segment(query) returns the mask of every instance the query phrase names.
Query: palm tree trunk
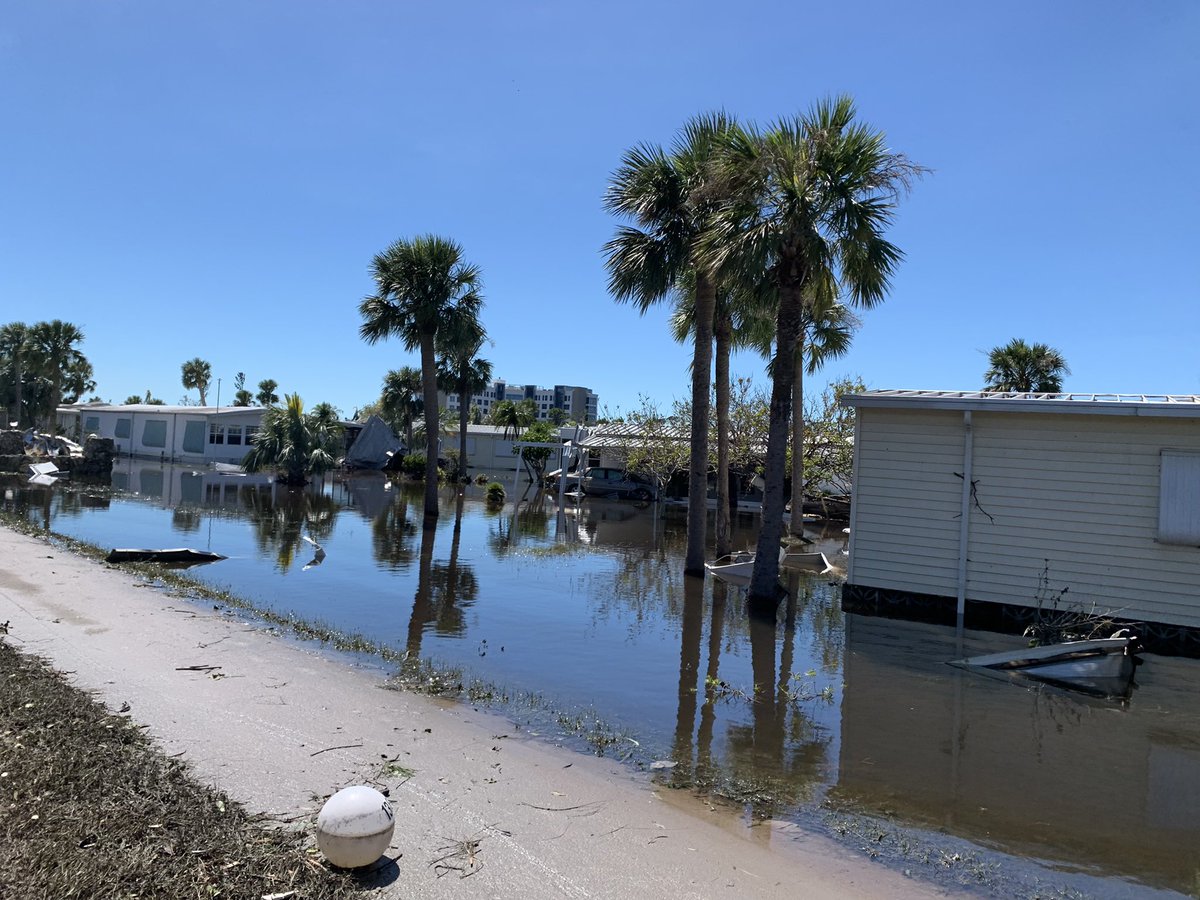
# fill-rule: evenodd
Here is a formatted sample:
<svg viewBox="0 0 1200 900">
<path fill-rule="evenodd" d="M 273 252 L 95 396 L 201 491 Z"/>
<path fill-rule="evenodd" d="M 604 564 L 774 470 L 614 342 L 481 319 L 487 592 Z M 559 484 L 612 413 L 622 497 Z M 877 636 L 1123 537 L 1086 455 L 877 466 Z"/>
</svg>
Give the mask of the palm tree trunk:
<svg viewBox="0 0 1200 900">
<path fill-rule="evenodd" d="M 687 536 L 684 573 L 703 577 L 706 546 L 708 459 L 708 439 L 710 424 L 711 373 L 713 349 L 713 324 L 716 301 L 716 289 L 711 279 L 703 271 L 696 274 L 695 297 L 695 347 L 692 368 L 692 420 L 691 425 Z"/>
<path fill-rule="evenodd" d="M 762 520 L 747 600 L 751 602 L 777 601 L 780 546 L 783 526 L 786 451 L 791 413 L 796 341 L 800 330 L 802 309 L 802 278 L 794 276 L 780 286 L 776 333 L 776 351 L 772 369 L 772 390 L 769 413 L 768 442 L 764 466 L 764 494 Z"/>
<path fill-rule="evenodd" d="M 804 334 L 802 329 L 796 346 L 795 359 L 795 369 L 792 386 L 793 414 L 792 419 L 791 515 L 788 532 L 794 536 L 803 536 L 804 474 L 804 418 L 803 395 L 804 371 Z"/>
<path fill-rule="evenodd" d="M 458 477 L 460 481 L 466 479 L 468 466 L 467 453 L 467 430 L 469 410 L 469 405 L 466 401 L 468 386 L 464 379 L 459 386 L 459 418 L 460 448 L 458 464 Z"/>
<path fill-rule="evenodd" d="M 439 514 L 438 503 L 437 453 L 439 430 L 436 371 L 435 340 L 433 333 L 421 334 L 420 344 L 426 435 L 426 452 L 424 518 L 427 524 L 437 520 Z"/>
<path fill-rule="evenodd" d="M 9 421 L 14 421 L 17 423 L 16 427 L 20 428 L 24 425 L 23 414 L 23 381 L 24 375 L 22 368 L 19 353 L 14 357 L 15 403 L 15 416 Z"/>
<path fill-rule="evenodd" d="M 732 551 L 731 529 L 731 511 L 732 503 L 729 473 L 729 447 L 731 388 L 730 379 L 730 359 L 732 343 L 732 325 L 728 317 L 721 317 L 714 324 L 716 348 L 715 380 L 717 434 L 717 497 L 715 523 L 715 556 L 720 557 Z"/>
</svg>

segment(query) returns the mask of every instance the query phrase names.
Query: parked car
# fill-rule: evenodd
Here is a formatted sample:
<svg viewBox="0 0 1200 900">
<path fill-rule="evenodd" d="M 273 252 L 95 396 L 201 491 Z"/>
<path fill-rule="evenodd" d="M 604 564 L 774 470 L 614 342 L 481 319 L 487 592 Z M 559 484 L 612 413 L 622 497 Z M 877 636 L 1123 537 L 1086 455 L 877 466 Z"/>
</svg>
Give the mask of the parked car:
<svg viewBox="0 0 1200 900">
<path fill-rule="evenodd" d="M 644 501 L 654 499 L 657 493 L 655 485 L 650 479 L 636 473 L 629 473 L 620 468 L 602 467 L 591 467 L 585 470 L 581 485 L 583 492 L 588 495 L 606 497 L 614 496 Z"/>
</svg>

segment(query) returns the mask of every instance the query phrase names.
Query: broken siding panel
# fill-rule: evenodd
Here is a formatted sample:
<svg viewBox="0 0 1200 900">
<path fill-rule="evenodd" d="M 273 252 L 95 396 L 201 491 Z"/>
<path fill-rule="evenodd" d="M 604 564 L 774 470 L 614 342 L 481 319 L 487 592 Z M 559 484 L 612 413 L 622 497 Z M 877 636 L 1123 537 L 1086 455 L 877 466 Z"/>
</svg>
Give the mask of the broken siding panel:
<svg viewBox="0 0 1200 900">
<path fill-rule="evenodd" d="M 859 468 L 855 485 L 855 519 L 851 550 L 855 585 L 939 594 L 953 594 L 957 568 L 961 480 L 954 473 L 962 473 L 962 413 L 921 412 L 907 413 L 884 409 L 859 410 L 858 452 Z"/>
<path fill-rule="evenodd" d="M 1189 625 L 1200 625 L 1200 606 L 1194 586 L 1200 579 L 1200 550 L 1187 553 L 1158 542 L 1159 460 L 1162 447 L 1190 443 L 1200 449 L 1200 431 L 1194 422 L 1143 418 L 1030 415 L 975 415 L 974 477 L 981 506 L 995 518 L 991 521 L 976 508 L 971 513 L 967 596 L 973 599 L 1034 606 L 1039 576 L 1046 565 L 1052 594 L 1069 585 L 1066 602 L 1119 610 L 1123 617 Z"/>
</svg>

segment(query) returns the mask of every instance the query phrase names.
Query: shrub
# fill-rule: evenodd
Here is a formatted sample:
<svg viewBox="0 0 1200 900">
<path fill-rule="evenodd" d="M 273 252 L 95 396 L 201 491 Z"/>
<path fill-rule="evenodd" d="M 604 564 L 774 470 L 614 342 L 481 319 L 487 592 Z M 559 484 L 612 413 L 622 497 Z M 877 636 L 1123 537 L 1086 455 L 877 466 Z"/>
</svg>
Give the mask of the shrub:
<svg viewBox="0 0 1200 900">
<path fill-rule="evenodd" d="M 423 479 L 425 471 L 426 458 L 424 454 L 413 453 L 405 455 L 401 464 L 402 471 L 408 476 L 419 479 Z"/>
<path fill-rule="evenodd" d="M 493 481 L 487 485 L 485 492 L 485 497 L 488 504 L 496 505 L 503 504 L 506 497 L 506 493 L 503 485 L 498 482 Z"/>
<path fill-rule="evenodd" d="M 488 483 L 488 478 L 486 474 L 480 473 L 475 477 L 474 482 L 477 486 L 482 486 Z"/>
</svg>

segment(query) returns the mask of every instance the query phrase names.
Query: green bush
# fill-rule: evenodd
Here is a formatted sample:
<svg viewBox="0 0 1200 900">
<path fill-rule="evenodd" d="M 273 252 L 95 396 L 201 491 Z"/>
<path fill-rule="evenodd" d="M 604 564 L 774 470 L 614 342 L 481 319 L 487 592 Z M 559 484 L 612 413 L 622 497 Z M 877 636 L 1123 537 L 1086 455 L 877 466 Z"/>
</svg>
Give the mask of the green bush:
<svg viewBox="0 0 1200 900">
<path fill-rule="evenodd" d="M 412 453 L 404 456 L 401 466 L 402 471 L 408 476 L 416 478 L 423 478 L 425 473 L 426 456 L 423 454 Z"/>
<path fill-rule="evenodd" d="M 486 503 L 496 505 L 503 504 L 506 498 L 506 491 L 501 483 L 493 481 L 487 485 L 485 492 Z"/>
</svg>

